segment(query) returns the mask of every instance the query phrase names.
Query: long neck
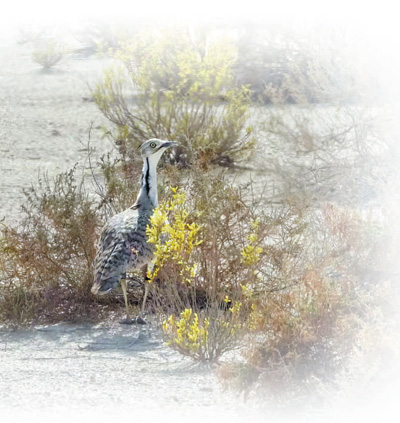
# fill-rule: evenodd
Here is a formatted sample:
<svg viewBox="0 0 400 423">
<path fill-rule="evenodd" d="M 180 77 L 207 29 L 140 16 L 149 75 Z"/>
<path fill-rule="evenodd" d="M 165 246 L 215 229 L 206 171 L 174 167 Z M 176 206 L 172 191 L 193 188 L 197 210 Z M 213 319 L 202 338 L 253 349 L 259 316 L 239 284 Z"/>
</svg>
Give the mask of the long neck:
<svg viewBox="0 0 400 423">
<path fill-rule="evenodd" d="M 141 181 L 141 187 L 135 204 L 140 205 L 139 210 L 152 209 L 157 207 L 158 203 L 157 180 L 157 166 L 158 160 L 156 160 L 152 157 L 144 158 Z"/>
</svg>

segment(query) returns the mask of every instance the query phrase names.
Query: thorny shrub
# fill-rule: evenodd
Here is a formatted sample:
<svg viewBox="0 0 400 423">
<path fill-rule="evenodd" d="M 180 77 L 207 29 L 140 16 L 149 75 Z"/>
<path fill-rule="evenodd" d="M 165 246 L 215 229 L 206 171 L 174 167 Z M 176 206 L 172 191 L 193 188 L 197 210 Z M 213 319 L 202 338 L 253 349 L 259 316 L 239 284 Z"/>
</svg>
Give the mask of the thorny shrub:
<svg viewBox="0 0 400 423">
<path fill-rule="evenodd" d="M 203 361 L 214 361 L 219 359 L 222 354 L 235 346 L 242 325 L 240 319 L 240 309 L 241 305 L 238 301 L 232 302 L 227 295 L 224 296 L 210 285 L 208 270 L 204 268 L 199 259 L 203 243 L 211 241 L 202 237 L 203 230 L 211 230 L 210 226 L 205 223 L 198 225 L 195 221 L 203 221 L 204 211 L 199 214 L 193 208 L 193 202 L 187 201 L 187 195 L 173 188 L 170 197 L 155 210 L 148 232 L 149 242 L 155 244 L 155 262 L 154 269 L 148 272 L 148 277 L 156 286 L 153 298 L 155 309 L 159 314 L 167 316 L 162 325 L 168 344 L 182 353 Z M 200 194 L 205 195 L 211 193 L 206 190 Z M 231 287 L 226 285 L 227 293 Z M 189 191 L 189 195 L 194 193 Z"/>
</svg>

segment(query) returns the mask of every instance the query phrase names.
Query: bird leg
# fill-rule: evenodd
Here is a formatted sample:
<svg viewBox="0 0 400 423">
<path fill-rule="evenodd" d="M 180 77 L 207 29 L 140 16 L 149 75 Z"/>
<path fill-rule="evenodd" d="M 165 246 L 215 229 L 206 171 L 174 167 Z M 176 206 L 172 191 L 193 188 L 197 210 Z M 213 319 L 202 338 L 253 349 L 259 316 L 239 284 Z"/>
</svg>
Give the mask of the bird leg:
<svg viewBox="0 0 400 423">
<path fill-rule="evenodd" d="M 147 298 L 149 291 L 150 285 L 150 281 L 149 283 L 150 278 L 147 276 L 148 272 L 149 269 L 151 273 L 152 272 L 153 272 L 155 266 L 155 262 L 154 261 L 150 261 L 143 269 L 143 274 L 144 278 L 145 288 L 144 296 L 142 305 L 141 314 L 144 318 L 144 311 Z"/>
<path fill-rule="evenodd" d="M 127 286 L 125 278 L 121 279 L 121 285 L 124 297 L 125 302 L 126 314 L 126 318 L 120 321 L 121 324 L 146 324 L 146 321 L 144 320 L 145 314 L 145 307 L 148 294 L 150 286 L 148 281 L 149 279 L 147 276 L 147 265 L 143 268 L 144 284 L 144 293 L 142 305 L 140 314 L 136 318 L 132 319 L 130 317 L 128 302 L 127 293 Z"/>
<path fill-rule="evenodd" d="M 142 305 L 141 312 L 142 317 L 144 317 L 144 313 L 145 307 L 146 302 L 149 290 L 149 284 L 146 279 L 145 282 L 145 288 L 143 301 Z"/>
<path fill-rule="evenodd" d="M 146 324 L 146 321 L 144 320 L 145 314 L 145 306 L 149 290 L 149 284 L 147 281 L 148 279 L 147 274 L 147 270 L 148 266 L 147 265 L 143 267 L 144 285 L 144 293 L 142 305 L 140 315 L 135 319 L 135 323 L 142 324 Z"/>
<path fill-rule="evenodd" d="M 121 285 L 124 297 L 126 311 L 127 319 L 129 316 L 129 310 L 127 294 L 127 286 L 126 279 L 121 279 Z"/>
<path fill-rule="evenodd" d="M 125 324 L 131 324 L 135 322 L 130 318 L 128 302 L 127 293 L 127 288 L 126 279 L 124 278 L 122 279 L 121 280 L 121 286 L 123 293 L 125 302 L 126 314 L 126 318 L 120 321 L 120 323 Z"/>
</svg>

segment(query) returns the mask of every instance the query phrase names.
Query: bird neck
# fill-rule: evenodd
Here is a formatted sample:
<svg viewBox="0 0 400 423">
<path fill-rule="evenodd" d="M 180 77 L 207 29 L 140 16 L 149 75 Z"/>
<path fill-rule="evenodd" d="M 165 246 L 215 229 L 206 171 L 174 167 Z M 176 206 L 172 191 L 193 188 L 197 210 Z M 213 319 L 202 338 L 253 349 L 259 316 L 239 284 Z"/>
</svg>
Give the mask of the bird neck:
<svg viewBox="0 0 400 423">
<path fill-rule="evenodd" d="M 154 157 L 146 157 L 143 161 L 143 165 L 141 181 L 141 187 L 135 204 L 139 206 L 139 211 L 141 207 L 142 208 L 153 208 L 157 207 L 158 203 L 157 175 L 157 166 L 158 160 Z"/>
</svg>

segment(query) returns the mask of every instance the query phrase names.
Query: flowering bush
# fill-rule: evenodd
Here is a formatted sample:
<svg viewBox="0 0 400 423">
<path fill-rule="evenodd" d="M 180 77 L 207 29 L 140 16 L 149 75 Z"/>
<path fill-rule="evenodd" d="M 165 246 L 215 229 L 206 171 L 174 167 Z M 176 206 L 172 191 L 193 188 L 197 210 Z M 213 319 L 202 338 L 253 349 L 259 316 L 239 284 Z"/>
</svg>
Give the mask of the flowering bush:
<svg viewBox="0 0 400 423">
<path fill-rule="evenodd" d="M 246 327 L 240 316 L 241 302 L 236 302 L 223 312 L 220 310 L 210 309 L 197 313 L 190 308 L 185 308 L 180 314 L 179 318 L 171 315 L 162 323 L 163 331 L 169 345 L 183 354 L 201 361 L 217 361 L 223 353 L 230 350 L 235 347 L 241 330 Z M 231 304 L 231 300 L 226 296 L 225 302 Z"/>
<path fill-rule="evenodd" d="M 189 355 L 202 361 L 209 358 L 207 352 L 208 348 L 208 330 L 210 323 L 208 319 L 204 318 L 199 323 L 199 317 L 197 313 L 193 313 L 192 309 L 186 309 L 182 311 L 178 320 L 172 315 L 163 322 L 163 330 L 169 339 L 168 344 L 178 350 L 185 355 Z"/>
</svg>

